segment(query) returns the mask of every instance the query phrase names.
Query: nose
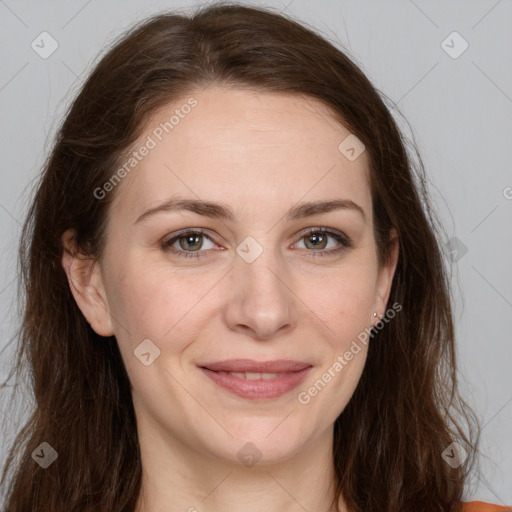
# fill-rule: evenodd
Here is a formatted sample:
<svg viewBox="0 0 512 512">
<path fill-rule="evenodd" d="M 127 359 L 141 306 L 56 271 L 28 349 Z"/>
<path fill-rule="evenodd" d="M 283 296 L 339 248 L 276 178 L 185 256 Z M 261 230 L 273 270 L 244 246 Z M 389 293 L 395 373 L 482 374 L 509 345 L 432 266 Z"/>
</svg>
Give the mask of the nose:
<svg viewBox="0 0 512 512">
<path fill-rule="evenodd" d="M 282 258 L 271 257 L 271 251 L 265 251 L 250 264 L 237 255 L 230 274 L 230 291 L 225 307 L 225 320 L 230 329 L 243 333 L 259 340 L 268 340 L 294 328 L 297 322 L 297 298 L 293 291 L 293 284 Z"/>
</svg>

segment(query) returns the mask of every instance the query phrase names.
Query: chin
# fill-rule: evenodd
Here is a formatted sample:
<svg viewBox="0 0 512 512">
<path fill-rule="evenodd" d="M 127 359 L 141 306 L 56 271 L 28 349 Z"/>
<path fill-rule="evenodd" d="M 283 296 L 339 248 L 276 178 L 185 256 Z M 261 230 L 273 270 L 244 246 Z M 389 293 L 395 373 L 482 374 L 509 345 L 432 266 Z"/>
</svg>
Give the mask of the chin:
<svg viewBox="0 0 512 512">
<path fill-rule="evenodd" d="M 288 420 L 284 414 L 281 418 L 247 418 L 225 425 L 226 429 L 233 437 L 223 434 L 223 440 L 215 443 L 215 449 L 220 457 L 239 464 L 241 463 L 249 467 L 255 464 L 262 465 L 278 464 L 289 459 L 301 451 L 306 441 L 303 437 L 303 429 L 291 422 L 285 425 Z M 210 437 L 207 442 L 211 443 L 212 439 Z M 218 452 L 221 447 L 221 453 Z"/>
</svg>

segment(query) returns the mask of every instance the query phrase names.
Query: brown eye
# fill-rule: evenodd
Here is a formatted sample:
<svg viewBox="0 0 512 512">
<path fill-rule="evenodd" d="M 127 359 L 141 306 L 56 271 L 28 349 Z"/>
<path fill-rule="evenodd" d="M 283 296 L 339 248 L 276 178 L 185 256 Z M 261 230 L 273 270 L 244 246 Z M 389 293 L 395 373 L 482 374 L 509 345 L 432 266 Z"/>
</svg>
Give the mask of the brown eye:
<svg viewBox="0 0 512 512">
<path fill-rule="evenodd" d="M 323 233 L 315 232 L 310 233 L 303 238 L 306 240 L 305 244 L 308 249 L 325 249 L 328 240 L 328 236 Z M 309 243 L 312 246 L 308 246 Z"/>
<path fill-rule="evenodd" d="M 344 234 L 325 229 L 316 228 L 302 235 L 301 240 L 304 240 L 305 249 L 308 251 L 308 256 L 316 257 L 317 256 L 333 255 L 352 247 L 352 243 L 348 237 Z M 336 243 L 330 244 L 330 239 L 334 240 L 338 243 L 338 247 L 336 247 Z"/>
<path fill-rule="evenodd" d="M 165 251 L 175 254 L 180 257 L 199 258 L 205 256 L 206 250 L 214 247 L 204 247 L 205 241 L 209 241 L 213 245 L 215 245 L 209 236 L 200 230 L 187 230 L 176 235 L 168 239 L 164 239 L 161 243 L 161 247 Z"/>
</svg>

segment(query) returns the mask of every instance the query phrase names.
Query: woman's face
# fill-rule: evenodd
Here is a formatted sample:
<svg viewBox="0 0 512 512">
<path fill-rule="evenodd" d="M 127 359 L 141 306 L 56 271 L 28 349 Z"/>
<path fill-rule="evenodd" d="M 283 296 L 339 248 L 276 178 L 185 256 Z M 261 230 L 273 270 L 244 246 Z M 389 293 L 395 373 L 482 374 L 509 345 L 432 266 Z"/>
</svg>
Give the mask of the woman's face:
<svg viewBox="0 0 512 512">
<path fill-rule="evenodd" d="M 236 462 L 252 455 L 262 463 L 283 461 L 313 446 L 332 434 L 332 426 L 354 392 L 365 363 L 367 347 L 356 338 L 371 325 L 373 312 L 384 313 L 396 260 L 379 270 L 373 231 L 367 154 L 350 139 L 338 147 L 350 134 L 321 103 L 296 96 L 210 87 L 167 106 L 152 117 L 136 148 L 146 147 L 125 167 L 126 177 L 108 192 L 117 195 L 110 211 L 105 252 L 89 289 L 89 300 L 77 299 L 93 328 L 102 335 L 115 334 L 130 379 L 139 430 L 201 454 Z M 170 206 L 147 212 L 177 200 L 213 204 L 180 209 Z M 304 206 L 335 201 L 345 207 L 329 208 Z M 360 348 L 355 354 L 354 339 Z"/>
</svg>

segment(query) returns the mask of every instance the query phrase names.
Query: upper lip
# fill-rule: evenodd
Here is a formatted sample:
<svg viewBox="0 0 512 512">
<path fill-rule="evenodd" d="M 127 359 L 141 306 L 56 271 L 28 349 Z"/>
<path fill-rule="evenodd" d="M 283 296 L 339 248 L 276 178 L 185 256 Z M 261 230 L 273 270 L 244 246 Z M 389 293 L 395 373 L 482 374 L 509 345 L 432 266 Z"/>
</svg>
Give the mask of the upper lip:
<svg viewBox="0 0 512 512">
<path fill-rule="evenodd" d="M 309 363 L 293 360 L 256 361 L 249 359 L 232 359 L 230 360 L 218 361 L 199 365 L 200 367 L 215 371 L 234 372 L 245 373 L 243 372 L 256 373 L 284 373 L 298 371 L 302 370 L 313 365 Z"/>
</svg>

